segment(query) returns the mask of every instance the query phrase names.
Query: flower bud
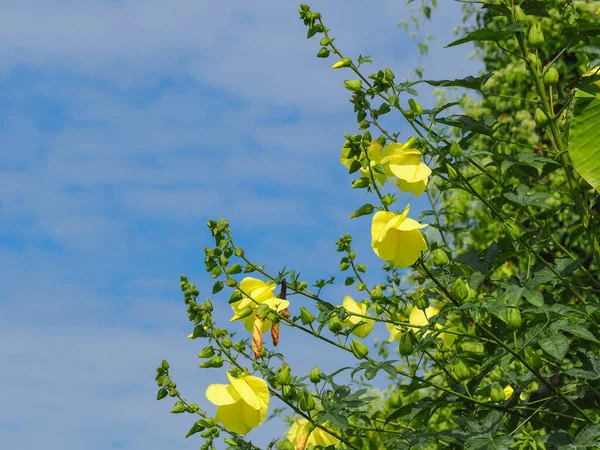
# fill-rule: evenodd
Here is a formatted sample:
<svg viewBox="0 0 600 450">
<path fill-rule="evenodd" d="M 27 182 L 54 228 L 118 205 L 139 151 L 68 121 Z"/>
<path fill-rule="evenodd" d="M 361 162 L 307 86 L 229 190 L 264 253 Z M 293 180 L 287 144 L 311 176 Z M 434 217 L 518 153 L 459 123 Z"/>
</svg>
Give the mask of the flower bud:
<svg viewBox="0 0 600 450">
<path fill-rule="evenodd" d="M 276 380 L 279 385 L 284 386 L 288 385 L 291 383 L 291 379 L 290 368 L 288 365 L 283 365 L 283 366 L 279 371 L 276 376 Z"/>
<path fill-rule="evenodd" d="M 515 5 L 513 9 L 513 17 L 515 21 L 522 21 L 526 22 L 528 21 L 528 17 L 527 16 L 519 5 Z"/>
<path fill-rule="evenodd" d="M 343 326 L 343 324 L 341 320 L 338 316 L 333 316 L 329 321 L 328 325 L 328 329 L 332 332 L 337 334 L 338 333 L 342 330 Z"/>
<path fill-rule="evenodd" d="M 253 308 L 249 305 L 239 310 L 234 317 L 236 317 L 236 319 L 242 319 L 247 317 L 253 313 Z"/>
<path fill-rule="evenodd" d="M 544 75 L 543 81 L 546 86 L 555 86 L 558 84 L 559 78 L 559 74 L 557 70 L 554 66 L 551 66 L 546 72 Z"/>
<path fill-rule="evenodd" d="M 378 285 L 377 285 L 372 288 L 370 296 L 371 296 L 371 300 L 378 300 L 382 298 L 383 298 L 383 292 L 380 286 Z"/>
<path fill-rule="evenodd" d="M 447 164 L 446 167 L 448 175 L 448 178 L 451 180 L 455 180 L 458 178 L 458 174 L 457 172 L 451 165 Z"/>
<path fill-rule="evenodd" d="M 362 87 L 362 83 L 361 80 L 345 80 L 344 83 L 345 87 L 349 90 L 353 92 L 357 92 L 361 91 Z"/>
<path fill-rule="evenodd" d="M 514 307 L 510 307 L 507 312 L 506 317 L 506 323 L 509 328 L 515 330 L 521 327 L 522 321 L 521 315 L 519 310 L 516 306 Z"/>
<path fill-rule="evenodd" d="M 327 58 L 330 54 L 330 50 L 326 48 L 322 47 L 317 54 L 317 57 L 322 58 Z"/>
<path fill-rule="evenodd" d="M 321 373 L 318 367 L 316 365 L 311 371 L 309 375 L 309 378 L 312 383 L 318 383 L 320 380 L 321 382 Z"/>
<path fill-rule="evenodd" d="M 397 392 L 393 392 L 390 396 L 388 400 L 388 403 L 391 408 L 396 409 L 401 407 L 403 403 L 401 398 Z"/>
<path fill-rule="evenodd" d="M 211 346 L 207 346 L 199 353 L 198 357 L 201 358 L 211 358 L 215 353 L 214 348 Z"/>
<path fill-rule="evenodd" d="M 462 149 L 457 141 L 452 141 L 450 148 L 449 153 L 452 157 L 456 158 L 460 157 L 462 153 Z"/>
<path fill-rule="evenodd" d="M 465 363 L 461 360 L 459 358 L 454 364 L 452 368 L 452 371 L 455 377 L 460 381 L 465 381 L 471 378 L 471 373 L 469 369 Z"/>
<path fill-rule="evenodd" d="M 539 59 L 536 54 L 531 52 L 527 56 L 527 60 L 530 62 L 537 68 L 539 63 Z"/>
<path fill-rule="evenodd" d="M 300 398 L 300 409 L 307 412 L 313 410 L 315 407 L 315 402 L 313 397 L 309 391 L 305 390 L 304 389 L 301 393 Z"/>
<path fill-rule="evenodd" d="M 540 357 L 535 350 L 528 346 L 525 350 L 525 360 L 529 366 L 530 366 L 535 370 L 539 370 L 543 367 L 543 363 Z"/>
<path fill-rule="evenodd" d="M 350 345 L 350 349 L 354 355 L 357 359 L 361 359 L 365 357 L 369 352 L 369 349 L 361 342 L 353 338 L 351 343 Z"/>
<path fill-rule="evenodd" d="M 399 350 L 400 355 L 405 356 L 410 356 L 413 352 L 413 344 L 412 339 L 409 333 L 405 332 L 404 332 L 401 337 L 400 339 Z"/>
<path fill-rule="evenodd" d="M 531 46 L 535 47 L 539 47 L 543 45 L 544 41 L 544 35 L 538 23 L 534 23 L 530 28 L 528 36 L 528 42 Z"/>
<path fill-rule="evenodd" d="M 341 60 L 335 63 L 332 67 L 334 69 L 336 69 L 344 67 L 350 67 L 352 63 L 351 59 L 349 58 L 342 58 Z"/>
<path fill-rule="evenodd" d="M 296 399 L 297 395 L 297 391 L 296 390 L 293 386 L 287 385 L 282 387 L 282 393 L 285 398 L 292 400 Z"/>
<path fill-rule="evenodd" d="M 423 311 L 427 309 L 429 306 L 429 300 L 423 291 L 418 291 L 415 297 L 415 306 L 419 309 Z"/>
<path fill-rule="evenodd" d="M 414 115 L 419 115 L 422 113 L 423 109 L 421 105 L 412 98 L 411 97 L 408 101 L 409 106 L 411 110 L 416 114 Z"/>
<path fill-rule="evenodd" d="M 548 119 L 546 115 L 540 108 L 536 108 L 534 115 L 534 119 L 537 126 L 541 128 L 544 128 L 548 123 Z"/>
<path fill-rule="evenodd" d="M 301 321 L 303 325 L 310 325 L 315 319 L 313 315 L 304 307 L 300 307 L 300 315 Z"/>
<path fill-rule="evenodd" d="M 458 278 L 452 287 L 451 293 L 453 298 L 457 301 L 462 303 L 464 301 L 468 299 L 470 294 L 470 290 L 468 286 L 462 278 Z"/>
<path fill-rule="evenodd" d="M 226 338 L 222 340 L 221 344 L 224 348 L 228 349 L 231 348 L 232 344 L 232 341 L 228 338 Z"/>
<path fill-rule="evenodd" d="M 506 399 L 506 395 L 504 391 L 500 386 L 500 385 L 496 383 L 491 387 L 490 397 L 493 403 L 499 403 L 505 401 Z"/>
<path fill-rule="evenodd" d="M 217 355 L 205 362 L 199 365 L 200 368 L 219 368 L 223 366 L 223 360 L 221 356 Z"/>
<path fill-rule="evenodd" d="M 438 267 L 442 267 L 448 264 L 449 260 L 447 255 L 445 251 L 439 248 L 433 252 L 432 256 L 433 264 Z"/>
<path fill-rule="evenodd" d="M 226 285 L 229 287 L 233 288 L 237 286 L 238 283 L 236 279 L 232 278 L 228 278 L 226 281 Z"/>
</svg>

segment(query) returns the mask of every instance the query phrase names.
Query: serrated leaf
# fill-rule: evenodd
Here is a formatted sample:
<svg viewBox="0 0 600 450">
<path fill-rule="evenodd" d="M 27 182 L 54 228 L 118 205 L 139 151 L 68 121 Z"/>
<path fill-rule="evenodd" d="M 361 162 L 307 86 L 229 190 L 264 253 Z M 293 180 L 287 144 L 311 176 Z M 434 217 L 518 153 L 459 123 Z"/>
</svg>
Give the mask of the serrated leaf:
<svg viewBox="0 0 600 450">
<path fill-rule="evenodd" d="M 569 156 L 576 171 L 598 192 L 600 192 L 600 99 L 596 96 L 580 91 L 579 90 L 575 96 L 575 105 L 571 121 L 569 135 Z"/>
<path fill-rule="evenodd" d="M 540 340 L 538 343 L 544 352 L 551 356 L 555 359 L 559 361 L 563 359 L 567 352 L 569 347 L 569 342 L 568 338 L 561 334 L 553 334 L 548 337 Z"/>
<path fill-rule="evenodd" d="M 598 445 L 598 439 L 600 436 L 600 424 L 592 424 L 587 426 L 582 430 L 575 436 L 575 444 L 579 446 L 584 446 L 589 447 Z"/>
</svg>

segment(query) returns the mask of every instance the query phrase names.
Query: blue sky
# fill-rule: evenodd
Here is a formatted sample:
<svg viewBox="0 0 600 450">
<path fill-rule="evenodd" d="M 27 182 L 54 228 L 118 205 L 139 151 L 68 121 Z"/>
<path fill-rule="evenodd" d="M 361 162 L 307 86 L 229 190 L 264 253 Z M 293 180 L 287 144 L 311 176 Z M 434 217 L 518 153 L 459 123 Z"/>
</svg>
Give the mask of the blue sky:
<svg viewBox="0 0 600 450">
<path fill-rule="evenodd" d="M 308 40 L 294 2 L 209 2 L 202 0 L 95 0 L 19 1 L 0 5 L 0 268 L 0 353 L 3 400 L 0 404 L 0 447 L 18 450 L 43 449 L 64 450 L 198 448 L 199 440 L 183 438 L 193 418 L 169 415 L 170 404 L 155 401 L 154 368 L 166 356 L 186 398 L 212 410 L 203 396 L 207 384 L 226 381 L 224 370 L 199 370 L 197 355 L 204 342 L 185 339 L 191 329 L 179 289 L 179 273 L 186 273 L 207 296 L 212 284 L 203 271 L 204 246 L 212 243 L 205 223 L 212 218 L 227 217 L 237 240 L 250 257 L 275 272 L 284 265 L 301 270 L 309 282 L 336 272 L 339 260 L 334 241 L 347 232 L 354 234 L 358 257 L 374 272 L 381 266 L 368 245 L 369 219 L 346 219 L 366 198 L 350 188 L 350 178 L 338 161 L 344 133 L 355 133 L 355 120 L 342 81 L 351 74 L 329 69 L 334 60 L 317 60 L 318 41 Z M 442 50 L 462 18 L 459 4 L 445 1 L 422 34 L 434 33 L 430 55 L 420 58 L 413 42 L 396 24 L 410 15 L 403 1 L 315 1 L 312 8 L 321 11 L 339 46 L 349 55 L 373 54 L 374 69 L 388 65 L 400 78 L 422 62 L 429 78 L 455 78 L 477 73 L 478 64 L 467 60 L 469 47 Z M 316 355 L 310 341 L 282 330 L 282 349 L 288 352 L 290 365 L 302 373 L 317 363 L 327 370 L 345 361 L 333 351 Z M 272 422 L 250 434 L 260 446 L 283 433 L 282 423 Z M 339 284 L 325 292 L 334 304 L 355 291 L 344 287 L 342 275 Z M 227 303 L 215 301 L 217 321 L 225 322 L 231 314 Z M 430 105 L 434 98 L 425 92 L 422 102 Z M 424 205 L 408 198 L 416 212 Z"/>
</svg>

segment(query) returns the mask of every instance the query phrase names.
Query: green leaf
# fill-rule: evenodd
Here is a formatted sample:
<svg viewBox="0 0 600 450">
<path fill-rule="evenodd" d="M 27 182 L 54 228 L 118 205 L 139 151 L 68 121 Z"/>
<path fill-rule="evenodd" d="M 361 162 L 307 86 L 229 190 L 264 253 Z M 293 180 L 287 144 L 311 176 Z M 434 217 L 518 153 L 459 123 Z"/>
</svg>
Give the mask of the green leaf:
<svg viewBox="0 0 600 450">
<path fill-rule="evenodd" d="M 543 351 L 555 359 L 559 361 L 563 359 L 566 354 L 568 350 L 569 344 L 568 338 L 561 334 L 553 334 L 546 338 L 538 342 Z"/>
<path fill-rule="evenodd" d="M 530 194 L 530 187 L 525 185 L 521 185 L 516 188 L 516 193 L 504 193 L 503 196 L 510 201 L 520 205 L 524 207 L 531 206 L 536 206 L 542 208 L 551 208 L 543 201 L 551 195 L 541 192 Z"/>
<path fill-rule="evenodd" d="M 481 120 L 477 120 L 465 115 L 452 115 L 444 118 L 438 118 L 437 121 L 444 124 L 456 127 L 463 130 L 465 132 L 471 132 L 488 136 L 492 136 L 495 130 L 492 125 L 496 124 L 494 117 L 486 116 Z"/>
<path fill-rule="evenodd" d="M 446 48 L 455 46 L 474 41 L 499 41 L 504 40 L 511 36 L 518 31 L 523 31 L 527 28 L 527 24 L 520 22 L 516 22 L 501 30 L 481 29 L 469 33 L 464 37 L 454 41 L 446 46 Z"/>
<path fill-rule="evenodd" d="M 491 72 L 478 77 L 469 76 L 465 78 L 460 79 L 448 80 L 421 80 L 413 84 L 422 83 L 426 83 L 432 86 L 441 87 L 459 87 L 476 90 L 480 92 L 482 91 L 482 88 L 485 83 L 491 77 L 492 73 Z"/>
<path fill-rule="evenodd" d="M 593 424 L 587 426 L 582 430 L 575 436 L 575 445 L 580 446 L 587 448 L 594 446 L 595 447 L 597 446 L 600 435 L 600 424 Z"/>
<path fill-rule="evenodd" d="M 578 91 L 576 95 L 575 105 L 569 133 L 569 155 L 575 170 L 598 192 L 600 192 L 600 98 L 582 91 Z"/>
</svg>

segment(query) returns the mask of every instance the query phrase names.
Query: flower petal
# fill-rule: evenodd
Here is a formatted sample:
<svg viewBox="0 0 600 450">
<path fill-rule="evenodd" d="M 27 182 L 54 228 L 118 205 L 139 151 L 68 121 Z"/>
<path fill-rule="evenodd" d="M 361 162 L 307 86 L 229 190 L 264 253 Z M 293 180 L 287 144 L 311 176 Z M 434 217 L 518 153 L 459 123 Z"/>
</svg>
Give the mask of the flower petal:
<svg viewBox="0 0 600 450">
<path fill-rule="evenodd" d="M 409 218 L 405 218 L 401 223 L 400 222 L 396 228 L 396 229 L 402 231 L 410 231 L 424 228 L 428 226 L 427 224 L 421 224 L 413 219 Z"/>
<path fill-rule="evenodd" d="M 234 404 L 221 406 L 217 409 L 215 419 L 223 424 L 230 431 L 240 434 L 245 434 L 253 428 L 246 424 L 244 416 L 244 402 L 239 402 Z"/>
<path fill-rule="evenodd" d="M 400 268 L 408 267 L 415 263 L 420 256 L 421 252 L 422 251 L 427 249 L 427 245 L 420 231 L 416 230 L 411 231 L 400 232 L 395 255 L 393 259 L 393 264 Z"/>
<path fill-rule="evenodd" d="M 394 213 L 386 211 L 380 211 L 375 213 L 372 219 L 371 235 L 372 237 L 372 245 L 380 240 L 381 235 L 383 230 L 388 222 L 394 217 Z"/>
<path fill-rule="evenodd" d="M 227 375 L 232 386 L 240 397 L 246 403 L 255 410 L 259 410 L 261 405 L 257 396 L 252 389 L 245 380 L 245 378 L 236 379 L 227 372 Z"/>
<path fill-rule="evenodd" d="M 208 386 L 205 394 L 208 400 L 212 403 L 218 406 L 229 405 L 238 402 L 240 399 L 240 397 L 234 389 L 232 389 L 230 385 L 220 384 L 212 384 Z"/>
</svg>

